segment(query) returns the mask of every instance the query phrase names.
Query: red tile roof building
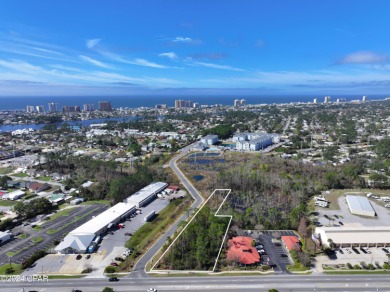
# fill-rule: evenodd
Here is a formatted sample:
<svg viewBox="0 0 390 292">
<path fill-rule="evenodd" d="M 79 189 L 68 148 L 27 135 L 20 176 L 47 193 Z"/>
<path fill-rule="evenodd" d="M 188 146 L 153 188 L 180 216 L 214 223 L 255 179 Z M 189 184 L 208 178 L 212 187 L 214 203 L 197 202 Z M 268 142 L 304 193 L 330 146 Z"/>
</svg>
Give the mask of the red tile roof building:
<svg viewBox="0 0 390 292">
<path fill-rule="evenodd" d="M 281 238 L 286 248 L 290 251 L 292 250 L 301 251 L 301 247 L 300 243 L 301 243 L 298 237 L 296 236 L 282 236 Z"/>
<path fill-rule="evenodd" d="M 233 261 L 248 265 L 255 264 L 260 262 L 260 256 L 256 249 L 252 245 L 252 237 L 247 237 L 241 236 L 239 237 L 234 237 L 228 241 L 229 247 L 227 253 L 227 259 Z"/>
</svg>

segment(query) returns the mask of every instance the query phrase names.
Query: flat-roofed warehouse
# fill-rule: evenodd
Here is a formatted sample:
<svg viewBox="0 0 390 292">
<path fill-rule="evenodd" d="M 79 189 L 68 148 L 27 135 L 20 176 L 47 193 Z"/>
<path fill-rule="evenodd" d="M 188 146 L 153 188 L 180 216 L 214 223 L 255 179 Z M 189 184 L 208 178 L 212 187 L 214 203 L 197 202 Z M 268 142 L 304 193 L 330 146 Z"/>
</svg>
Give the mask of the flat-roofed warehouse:
<svg viewBox="0 0 390 292">
<path fill-rule="evenodd" d="M 316 234 L 320 235 L 321 241 L 324 245 L 329 245 L 329 239 L 335 244 L 339 247 L 386 247 L 390 246 L 390 226 L 382 226 L 377 227 L 318 227 L 314 230 Z"/>
<path fill-rule="evenodd" d="M 133 204 L 138 208 L 142 207 L 147 204 L 151 201 L 154 200 L 158 193 L 164 190 L 168 185 L 167 183 L 161 182 L 155 182 L 145 187 L 132 195 L 125 200 L 128 204 Z"/>
<path fill-rule="evenodd" d="M 376 213 L 371 204 L 369 200 L 365 197 L 349 195 L 346 196 L 347 203 L 351 213 L 352 214 L 365 216 L 374 217 L 376 216 Z"/>
<path fill-rule="evenodd" d="M 84 253 L 95 237 L 102 234 L 108 230 L 112 225 L 117 223 L 124 219 L 128 218 L 130 215 L 136 211 L 136 207 L 134 204 L 130 204 L 121 202 L 108 209 L 90 220 L 72 231 L 67 235 L 64 239 L 55 249 L 57 252 L 66 253 L 70 253 L 79 252 Z"/>
</svg>

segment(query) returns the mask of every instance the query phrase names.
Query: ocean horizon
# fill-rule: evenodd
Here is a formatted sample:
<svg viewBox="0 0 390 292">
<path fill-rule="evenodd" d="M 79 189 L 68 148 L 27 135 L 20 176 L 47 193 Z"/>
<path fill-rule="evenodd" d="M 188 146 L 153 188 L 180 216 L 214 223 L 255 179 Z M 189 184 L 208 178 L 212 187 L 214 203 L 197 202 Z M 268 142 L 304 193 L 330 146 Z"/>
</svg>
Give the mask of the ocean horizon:
<svg viewBox="0 0 390 292">
<path fill-rule="evenodd" d="M 167 96 L 155 95 L 153 96 L 64 96 L 58 96 L 28 97 L 24 96 L 16 97 L 0 97 L 0 110 L 26 110 L 27 105 L 36 106 L 43 105 L 46 112 L 49 102 L 58 103 L 60 110 L 64 106 L 79 106 L 82 108 L 84 104 L 94 104 L 97 110 L 99 101 L 110 101 L 113 108 L 126 108 L 153 107 L 157 104 L 165 104 L 169 107 L 174 107 L 174 101 L 178 99 L 192 100 L 193 102 L 197 102 L 201 105 L 213 105 L 217 104 L 228 105 L 233 105 L 235 99 L 245 99 L 247 104 L 251 105 L 256 104 L 275 104 L 298 102 L 312 102 L 314 98 L 317 98 L 318 103 L 322 103 L 324 99 L 324 95 L 280 95 L 276 96 L 268 95 L 236 95 L 232 96 L 222 95 L 176 96 Z M 340 97 L 348 101 L 361 99 L 363 95 L 335 95 L 331 96 L 331 103 Z M 388 95 L 369 95 L 367 101 L 387 98 Z"/>
</svg>

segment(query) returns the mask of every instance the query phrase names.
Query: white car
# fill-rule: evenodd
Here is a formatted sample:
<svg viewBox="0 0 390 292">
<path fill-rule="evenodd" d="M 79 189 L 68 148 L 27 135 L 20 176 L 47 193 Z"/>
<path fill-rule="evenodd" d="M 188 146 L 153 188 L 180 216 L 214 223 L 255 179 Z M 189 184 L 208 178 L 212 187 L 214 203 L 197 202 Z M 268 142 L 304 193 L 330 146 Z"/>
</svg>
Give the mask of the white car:
<svg viewBox="0 0 390 292">
<path fill-rule="evenodd" d="M 150 288 L 146 291 L 149 292 L 157 292 L 157 289 L 153 288 Z"/>
<path fill-rule="evenodd" d="M 390 208 L 390 204 L 386 204 L 385 206 L 386 208 Z"/>
</svg>

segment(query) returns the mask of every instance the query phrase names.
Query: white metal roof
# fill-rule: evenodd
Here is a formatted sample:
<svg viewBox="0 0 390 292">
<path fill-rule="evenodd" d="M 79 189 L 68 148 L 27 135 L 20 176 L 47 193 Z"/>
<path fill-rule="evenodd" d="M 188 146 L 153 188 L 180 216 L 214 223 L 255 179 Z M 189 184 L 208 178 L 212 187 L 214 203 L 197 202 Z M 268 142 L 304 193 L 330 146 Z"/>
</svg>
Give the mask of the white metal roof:
<svg viewBox="0 0 390 292">
<path fill-rule="evenodd" d="M 130 203 L 137 204 L 141 202 L 145 199 L 159 191 L 160 189 L 165 187 L 169 185 L 168 184 L 163 182 L 155 182 L 145 187 L 127 198 L 127 202 Z"/>
<path fill-rule="evenodd" d="M 327 240 L 330 239 L 337 244 L 346 243 L 344 244 L 373 243 L 390 243 L 390 226 L 380 226 L 376 227 L 316 227 L 316 234 L 320 233 L 321 235 L 322 242 L 327 243 Z"/>
<path fill-rule="evenodd" d="M 79 227 L 70 232 L 69 234 L 74 235 L 94 234 L 129 211 L 135 209 L 135 205 L 126 203 L 118 203 L 112 207 L 90 220 Z"/>
<path fill-rule="evenodd" d="M 365 212 L 372 212 L 375 216 L 375 212 L 371 204 L 367 198 L 365 197 L 359 196 L 347 195 L 346 198 L 351 212 L 355 212 L 362 213 L 362 211 Z"/>
<path fill-rule="evenodd" d="M 61 243 L 55 247 L 56 252 L 57 251 L 61 251 L 67 248 L 72 248 L 75 250 L 81 251 L 86 250 L 91 242 L 95 236 L 94 234 L 86 234 L 84 235 L 67 235 Z"/>
</svg>

